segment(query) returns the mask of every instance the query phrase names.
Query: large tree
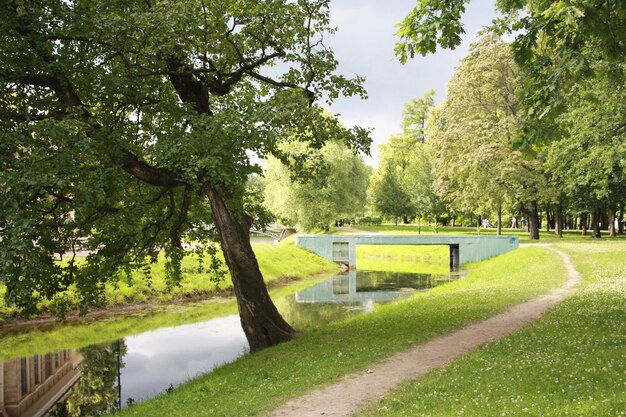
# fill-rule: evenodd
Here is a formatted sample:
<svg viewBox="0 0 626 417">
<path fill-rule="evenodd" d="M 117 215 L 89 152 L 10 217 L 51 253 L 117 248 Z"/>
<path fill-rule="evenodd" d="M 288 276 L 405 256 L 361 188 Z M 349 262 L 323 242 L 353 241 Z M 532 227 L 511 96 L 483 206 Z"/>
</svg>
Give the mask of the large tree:
<svg viewBox="0 0 626 417">
<path fill-rule="evenodd" d="M 397 226 L 398 218 L 412 216 L 415 212 L 415 207 L 412 202 L 409 194 L 404 188 L 402 182 L 403 171 L 398 167 L 394 167 L 386 164 L 380 166 L 372 173 L 371 184 L 369 190 L 369 198 L 375 211 L 388 218 L 392 219 Z"/>
<path fill-rule="evenodd" d="M 541 157 L 527 158 L 518 150 L 514 148 L 513 143 L 519 133 L 523 109 L 519 104 L 516 93 L 520 83 L 519 71 L 513 60 L 509 46 L 493 36 L 485 36 L 471 46 L 469 55 L 462 61 L 448 86 L 448 95 L 445 101 L 434 113 L 428 133 L 429 141 L 435 155 L 435 171 L 438 175 L 437 188 L 440 194 L 449 196 L 459 211 L 471 211 L 482 214 L 489 210 L 498 213 L 498 224 L 502 223 L 501 214 L 503 206 L 513 203 L 519 206 L 528 218 L 532 239 L 539 239 L 538 201 L 548 190 L 544 175 Z"/>
<path fill-rule="evenodd" d="M 319 158 L 309 161 L 309 171 L 313 174 L 305 181 L 293 180 L 289 167 L 275 158 L 268 158 L 264 179 L 264 200 L 268 210 L 285 224 L 298 227 L 306 231 L 318 229 L 326 229 L 338 219 L 353 218 L 363 213 L 366 201 L 366 194 L 370 172 L 370 168 L 364 164 L 362 157 L 351 150 L 341 143 L 329 142 L 319 151 Z M 304 150 L 303 146 L 289 145 L 294 152 L 296 147 Z"/>
<path fill-rule="evenodd" d="M 233 283 L 243 327 L 252 351 L 290 339 L 295 331 L 282 319 L 270 299 L 248 238 L 252 217 L 246 204 L 246 178 L 261 169 L 250 159 L 252 155 L 263 158 L 271 154 L 292 164 L 294 175 L 305 175 L 306 152 L 294 160 L 279 144 L 288 138 L 318 150 L 330 137 L 359 150 L 367 150 L 369 139 L 362 129 L 347 130 L 313 103 L 323 97 L 329 102 L 340 95 L 364 95 L 359 79 L 349 80 L 335 73 L 337 62 L 322 40 L 330 31 L 327 0 L 252 0 L 208 2 L 203 0 L 74 0 L 2 0 L 0 7 L 3 18 L 0 24 L 0 118 L 1 128 L 0 185 L 5 196 L 0 203 L 0 273 L 8 301 L 30 312 L 38 302 L 75 283 L 85 307 L 100 302 L 104 282 L 122 271 L 143 266 L 161 252 L 166 253 L 172 284 L 179 279 L 184 240 L 207 241 L 219 239 Z M 72 256 L 64 265 L 54 261 L 55 256 L 76 250 L 78 239 L 86 236 L 91 255 L 81 264 Z"/>
<path fill-rule="evenodd" d="M 626 4 L 620 0 L 593 1 L 583 0 L 557 1 L 535 0 L 495 0 L 495 8 L 502 16 L 495 20 L 491 29 L 500 34 L 508 33 L 514 36 L 512 47 L 517 62 L 527 71 L 524 87 L 520 94 L 526 109 L 525 134 L 518 137 L 520 147 L 526 148 L 553 140 L 552 119 L 565 110 L 563 92 L 582 79 L 593 77 L 595 62 L 600 61 L 614 65 L 614 82 L 625 82 L 623 65 L 626 54 Z M 465 33 L 461 19 L 470 0 L 421 0 L 402 22 L 398 34 L 400 40 L 396 46 L 396 53 L 403 62 L 417 54 L 424 55 L 435 52 L 438 46 L 453 49 L 461 43 L 461 36 Z"/>
<path fill-rule="evenodd" d="M 562 221 L 563 201 L 569 201 L 571 211 L 582 211 L 581 222 L 585 232 L 587 212 L 592 214 L 594 235 L 599 236 L 600 220 L 607 211 L 610 217 L 615 217 L 616 208 L 621 207 L 620 218 L 624 210 L 619 195 L 625 184 L 622 173 L 624 155 L 622 147 L 623 114 L 618 103 L 622 101 L 620 88 L 626 81 L 626 4 L 620 0 L 592 1 L 496 0 L 496 8 L 503 16 L 495 20 L 491 29 L 497 33 L 508 33 L 513 36 L 512 49 L 516 63 L 523 71 L 523 80 L 515 94 L 523 110 L 520 115 L 519 132 L 512 142 L 514 148 L 531 157 L 548 151 L 550 170 L 548 174 L 557 192 L 550 192 L 551 198 L 546 202 L 554 208 L 554 217 Z M 438 47 L 453 48 L 459 45 L 464 32 L 461 17 L 469 0 L 425 0 L 419 2 L 401 24 L 396 52 L 403 62 L 417 54 L 433 53 Z"/>
<path fill-rule="evenodd" d="M 389 136 L 387 143 L 380 145 L 380 159 L 378 169 L 373 173 L 370 193 L 375 210 L 388 217 L 394 218 L 399 215 L 404 218 L 405 222 L 416 214 L 424 214 L 437 220 L 445 211 L 445 202 L 433 192 L 433 185 L 434 177 L 432 169 L 430 149 L 426 141 L 425 130 L 425 123 L 434 104 L 434 97 L 435 91 L 431 90 L 420 97 L 405 104 L 402 125 L 402 133 Z"/>
<path fill-rule="evenodd" d="M 606 216 L 610 235 L 615 236 L 615 218 L 621 218 L 626 199 L 626 89 L 623 83 L 616 83 L 604 72 L 608 70 L 606 63 L 597 63 L 594 72 L 596 76 L 582 81 L 568 92 L 564 101 L 567 110 L 557 119 L 562 135 L 551 142 L 548 148 L 548 165 L 555 180 L 564 195 L 571 203 L 574 210 L 585 215 L 591 213 L 593 236 L 600 237 L 600 220 Z"/>
</svg>

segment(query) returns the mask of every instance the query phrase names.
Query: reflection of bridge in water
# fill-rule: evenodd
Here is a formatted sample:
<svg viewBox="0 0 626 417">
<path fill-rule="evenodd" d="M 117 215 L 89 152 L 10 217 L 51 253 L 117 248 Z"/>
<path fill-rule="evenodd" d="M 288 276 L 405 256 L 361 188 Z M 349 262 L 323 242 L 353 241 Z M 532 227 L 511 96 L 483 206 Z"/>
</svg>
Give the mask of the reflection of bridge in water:
<svg viewBox="0 0 626 417">
<path fill-rule="evenodd" d="M 357 271 L 351 269 L 347 275 L 336 276 L 296 293 L 296 302 L 301 303 L 358 303 L 366 305 L 375 302 L 386 302 L 409 296 L 417 290 L 434 287 L 441 283 L 453 280 L 454 276 L 449 277 L 426 274 L 404 274 L 390 273 L 391 276 L 411 276 L 408 280 L 393 282 L 386 281 L 370 283 L 364 272 L 359 272 L 364 279 L 357 281 Z"/>
<path fill-rule="evenodd" d="M 331 261 L 347 265 L 351 269 L 356 268 L 356 245 L 440 245 L 449 246 L 450 262 L 450 271 L 457 271 L 461 265 L 470 262 L 476 262 L 516 249 L 520 243 L 518 237 L 489 236 L 460 236 L 438 235 L 326 235 L 298 234 L 296 238 L 296 244 L 309 250 Z"/>
</svg>

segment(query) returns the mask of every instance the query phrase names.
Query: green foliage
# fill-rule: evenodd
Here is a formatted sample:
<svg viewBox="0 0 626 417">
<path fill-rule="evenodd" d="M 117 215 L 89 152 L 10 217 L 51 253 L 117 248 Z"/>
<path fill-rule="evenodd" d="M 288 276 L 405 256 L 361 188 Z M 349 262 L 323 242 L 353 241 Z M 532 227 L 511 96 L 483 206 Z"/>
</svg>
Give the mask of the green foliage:
<svg viewBox="0 0 626 417">
<path fill-rule="evenodd" d="M 497 0 L 496 7 L 503 15 L 495 21 L 491 30 L 498 34 L 513 33 L 515 37 L 512 46 L 517 63 L 522 65 L 526 72 L 524 89 L 519 93 L 525 108 L 523 134 L 518 137 L 518 146 L 528 151 L 538 144 L 544 144 L 550 142 L 554 134 L 553 118 L 566 111 L 562 94 L 579 81 L 593 75 L 595 62 L 605 62 L 614 68 L 613 80 L 617 83 L 623 83 L 624 77 L 623 63 L 626 50 L 626 5 L 620 0 L 590 2 L 585 0 L 561 1 L 527 0 Z M 434 52 L 437 46 L 453 49 L 460 44 L 460 35 L 464 33 L 461 18 L 466 0 L 448 0 L 444 1 L 420 1 L 401 24 L 398 34 L 400 41 L 396 47 L 396 53 L 403 62 L 417 53 L 424 55 Z"/>
<path fill-rule="evenodd" d="M 577 211 L 588 211 L 593 212 L 596 207 L 616 208 L 618 204 L 624 204 L 626 200 L 626 131 L 624 121 L 626 114 L 626 90 L 623 83 L 615 83 L 606 76 L 606 65 L 598 63 L 596 67 L 598 74 L 594 77 L 583 81 L 571 89 L 566 98 L 568 112 L 560 116 L 557 120 L 563 134 L 551 142 L 547 148 L 547 160 L 554 182 L 558 183 L 563 195 Z"/>
<path fill-rule="evenodd" d="M 362 157 L 340 143 L 328 142 L 317 154 L 317 158 L 309 160 L 304 169 L 309 172 L 308 177 L 302 181 L 293 177 L 293 172 L 284 164 L 275 158 L 268 158 L 264 181 L 264 198 L 266 207 L 285 224 L 299 227 L 306 231 L 318 229 L 327 230 L 330 225 L 339 219 L 353 218 L 362 213 L 365 203 L 370 169 L 364 163 Z M 288 145 L 292 158 L 297 159 L 310 150 L 296 144 Z"/>
<path fill-rule="evenodd" d="M 398 217 L 414 215 L 415 208 L 411 201 L 409 194 L 403 189 L 399 170 L 389 166 L 382 168 L 378 168 L 375 175 L 373 175 L 371 183 L 370 196 L 373 206 L 376 211 L 398 223 Z"/>
<path fill-rule="evenodd" d="M 465 10 L 465 5 L 470 0 L 420 0 L 417 5 L 403 21 L 397 34 L 401 41 L 396 45 L 395 52 L 404 64 L 408 58 L 412 58 L 417 54 L 425 55 L 436 51 L 438 45 L 444 48 L 452 49 L 460 44 L 464 31 L 460 19 Z"/>
<path fill-rule="evenodd" d="M 520 132 L 523 109 L 516 95 L 522 84 L 520 70 L 513 60 L 510 47 L 497 38 L 490 35 L 483 37 L 471 46 L 470 53 L 461 63 L 449 84 L 447 98 L 433 113 L 427 133 L 434 158 L 434 169 L 436 173 L 435 190 L 439 195 L 448 197 L 452 202 L 452 208 L 458 212 L 471 212 L 481 215 L 489 213 L 499 213 L 502 209 L 516 213 L 520 206 L 536 200 L 549 201 L 553 192 L 546 178 L 543 162 L 545 155 L 537 155 L 532 160 L 513 145 Z"/>
<path fill-rule="evenodd" d="M 445 200 L 436 195 L 433 190 L 434 173 L 431 161 L 432 157 L 430 149 L 425 143 L 425 122 L 434 103 L 434 90 L 431 90 L 418 99 L 414 99 L 407 103 L 403 113 L 402 134 L 390 136 L 387 143 L 380 145 L 380 155 L 379 168 L 373 173 L 371 182 L 370 197 L 374 210 L 387 217 L 396 220 L 400 216 L 412 219 L 419 212 L 420 216 L 430 215 L 437 219 L 446 211 Z"/>
<path fill-rule="evenodd" d="M 35 312 L 37 304 L 74 285 L 84 309 L 102 303 L 105 284 L 154 262 L 159 252 L 169 258 L 167 277 L 172 287 L 180 282 L 184 241 L 207 245 L 218 238 L 208 198 L 219 196 L 238 222 L 245 225 L 249 215 L 255 215 L 246 183 L 250 175 L 261 171 L 250 155 L 262 158 L 272 155 L 292 163 L 293 176 L 303 176 L 310 154 L 305 151 L 295 160 L 281 144 L 287 140 L 300 143 L 313 154 L 331 139 L 366 153 L 370 141 L 367 131 L 359 128 L 346 129 L 315 103 L 323 98 L 329 104 L 341 95 L 365 97 L 360 76 L 350 80 L 336 73 L 337 63 L 331 50 L 324 45 L 324 36 L 331 31 L 327 1 L 247 0 L 232 2 L 207 2 L 196 0 L 122 1 L 3 1 L 0 28 L 0 141 L 0 186 L 5 194 L 0 204 L 0 278 L 6 286 L 5 300 L 27 315 Z M 52 259 L 80 249 L 79 238 L 93 254 L 81 265 L 70 262 L 61 266 Z"/>
</svg>

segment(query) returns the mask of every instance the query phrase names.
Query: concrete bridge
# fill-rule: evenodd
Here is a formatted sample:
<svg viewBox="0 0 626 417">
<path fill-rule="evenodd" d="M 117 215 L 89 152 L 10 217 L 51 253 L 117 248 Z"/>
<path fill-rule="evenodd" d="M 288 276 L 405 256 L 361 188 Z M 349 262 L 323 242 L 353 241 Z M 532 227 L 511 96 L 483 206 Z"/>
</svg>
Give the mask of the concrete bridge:
<svg viewBox="0 0 626 417">
<path fill-rule="evenodd" d="M 356 245 L 360 244 L 367 245 L 444 245 L 449 246 L 450 262 L 450 271 L 457 271 L 461 265 L 470 262 L 476 262 L 519 248 L 519 237 L 487 236 L 462 236 L 440 235 L 334 235 L 299 234 L 296 237 L 296 245 L 303 247 L 331 261 L 346 265 L 350 269 L 356 269 Z"/>
</svg>

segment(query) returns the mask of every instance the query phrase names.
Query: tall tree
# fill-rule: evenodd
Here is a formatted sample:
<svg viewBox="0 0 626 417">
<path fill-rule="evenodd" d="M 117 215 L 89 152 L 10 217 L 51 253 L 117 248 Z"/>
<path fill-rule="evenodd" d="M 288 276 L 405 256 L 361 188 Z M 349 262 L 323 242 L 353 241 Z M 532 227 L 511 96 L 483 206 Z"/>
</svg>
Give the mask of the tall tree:
<svg viewBox="0 0 626 417">
<path fill-rule="evenodd" d="M 371 201 L 374 209 L 385 217 L 393 219 L 395 224 L 398 225 L 398 218 L 406 216 L 412 216 L 415 212 L 415 208 L 411 201 L 411 197 L 402 186 L 401 171 L 389 165 L 384 165 L 373 172 L 371 180 L 371 186 L 369 190 Z"/>
<path fill-rule="evenodd" d="M 366 194 L 370 172 L 370 168 L 364 164 L 362 157 L 340 143 L 329 142 L 319 151 L 319 158 L 308 162 L 313 175 L 305 181 L 293 180 L 291 170 L 276 158 L 268 158 L 264 181 L 265 187 L 264 197 L 267 208 L 284 223 L 293 226 L 297 226 L 307 231 L 318 229 L 327 229 L 336 219 L 352 218 L 362 213 L 366 202 Z M 290 149 L 294 153 L 294 146 L 304 150 L 303 146 L 295 146 L 291 144 Z"/>
<path fill-rule="evenodd" d="M 363 129 L 346 130 L 314 103 L 323 96 L 328 102 L 341 95 L 365 95 L 358 78 L 351 80 L 335 74 L 337 62 L 322 40 L 329 30 L 328 1 L 248 0 L 233 2 L 208 2 L 200 0 L 63 1 L 8 0 L 1 2 L 0 43 L 0 134 L 3 145 L 0 158 L 0 184 L 6 197 L 0 203 L 0 275 L 7 288 L 7 300 L 31 312 L 39 298 L 49 298 L 75 282 L 85 307 L 101 301 L 104 280 L 151 261 L 161 249 L 168 257 L 171 282 L 175 284 L 180 277 L 183 240 L 219 240 L 233 283 L 243 327 L 252 351 L 290 339 L 295 331 L 282 319 L 270 299 L 249 241 L 250 214 L 245 203 L 247 177 L 261 169 L 249 159 L 252 154 L 262 158 L 272 154 L 285 161 L 291 161 L 278 145 L 288 137 L 318 150 L 329 138 L 366 152 L 370 140 Z M 89 236 L 88 245 L 94 252 L 83 265 L 71 258 L 67 264 L 56 263 L 53 256 L 76 250 L 78 237 Z M 294 176 L 302 175 L 306 153 L 293 162 Z"/>
<path fill-rule="evenodd" d="M 519 71 L 513 60 L 509 46 L 493 36 L 484 36 L 470 48 L 470 53 L 461 63 L 449 84 L 447 100 L 434 113 L 427 132 L 435 157 L 435 171 L 438 175 L 437 188 L 440 195 L 450 196 L 457 210 L 474 212 L 480 215 L 489 211 L 498 212 L 498 224 L 502 223 L 501 210 L 512 202 L 518 205 L 528 218 L 532 239 L 539 239 L 538 209 L 537 202 L 548 191 L 540 157 L 530 159 L 514 148 L 513 143 L 518 134 L 522 110 L 518 102 L 516 92 L 520 84 Z"/>
<path fill-rule="evenodd" d="M 434 104 L 434 97 L 435 91 L 431 90 L 420 97 L 405 104 L 402 125 L 402 133 L 390 136 L 387 143 L 380 145 L 380 158 L 378 171 L 373 176 L 371 193 L 374 198 L 375 208 L 383 214 L 389 217 L 401 216 L 406 220 L 418 213 L 432 216 L 436 220 L 445 210 L 445 204 L 433 191 L 433 183 L 434 179 L 431 162 L 432 158 L 425 134 L 425 123 Z M 401 189 L 401 195 L 397 194 L 396 186 Z"/>
<path fill-rule="evenodd" d="M 567 111 L 557 119 L 563 134 L 551 142 L 548 148 L 548 165 L 552 174 L 566 197 L 573 203 L 578 211 L 583 212 L 594 213 L 593 237 L 600 237 L 600 227 L 599 220 L 602 214 L 609 217 L 608 229 L 615 235 L 615 218 L 619 208 L 626 202 L 626 122 L 626 90 L 623 83 L 614 83 L 610 76 L 605 74 L 609 67 L 604 63 L 596 63 L 594 70 L 595 76 L 582 81 L 568 92 L 564 101 Z"/>
<path fill-rule="evenodd" d="M 527 72 L 524 88 L 521 94 L 526 109 L 525 134 L 518 137 L 520 147 L 528 148 L 539 143 L 549 142 L 553 137 L 551 119 L 564 111 L 562 92 L 580 80 L 589 77 L 593 72 L 593 62 L 602 61 L 615 64 L 620 82 L 624 82 L 623 64 L 626 53 L 626 4 L 620 0 L 594 1 L 581 0 L 559 1 L 529 0 L 497 0 L 495 4 L 502 17 L 495 20 L 492 29 L 500 34 L 509 33 L 514 35 L 513 48 L 517 63 L 522 65 Z M 403 62 L 417 54 L 425 55 L 434 52 L 438 46 L 453 49 L 459 45 L 464 29 L 461 20 L 466 5 L 471 0 L 421 0 L 401 23 L 398 33 L 400 40 L 396 46 L 396 53 Z M 540 123 L 545 117 L 549 120 Z"/>
</svg>

